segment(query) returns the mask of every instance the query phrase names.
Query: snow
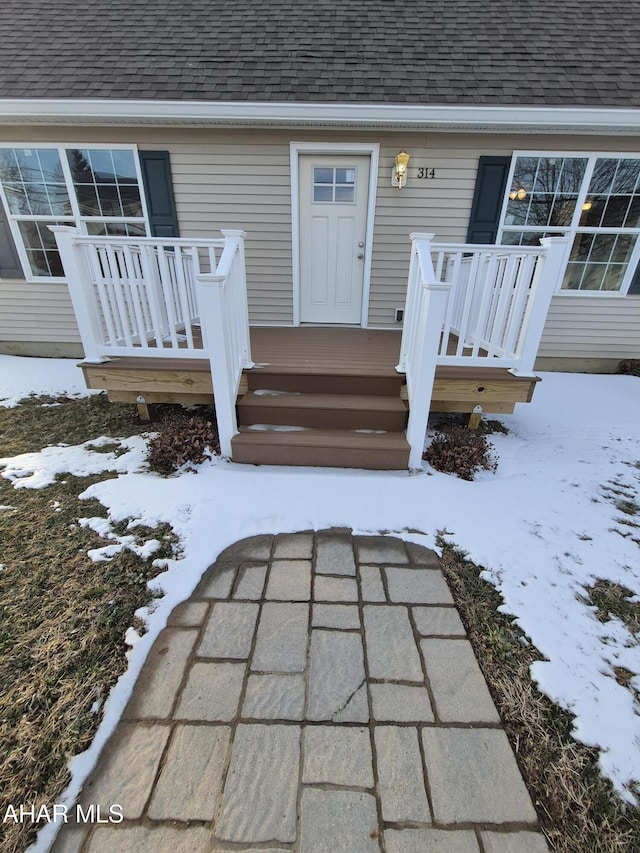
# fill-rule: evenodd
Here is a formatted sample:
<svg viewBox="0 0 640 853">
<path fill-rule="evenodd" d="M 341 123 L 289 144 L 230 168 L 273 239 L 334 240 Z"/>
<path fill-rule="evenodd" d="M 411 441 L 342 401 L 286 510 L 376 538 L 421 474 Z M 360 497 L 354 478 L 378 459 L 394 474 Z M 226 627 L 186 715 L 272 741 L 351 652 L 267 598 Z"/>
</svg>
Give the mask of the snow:
<svg viewBox="0 0 640 853">
<path fill-rule="evenodd" d="M 435 471 L 426 463 L 419 473 L 246 466 L 215 459 L 165 479 L 144 469 L 142 439 L 117 440 L 126 453 L 98 453 L 89 448 L 113 440 L 103 437 L 78 447 L 52 448 L 4 461 L 6 475 L 16 487 L 44 488 L 56 474 L 94 472 L 102 466 L 117 475 L 89 487 L 81 497 L 96 498 L 106 509 L 109 519 L 82 519 L 108 541 L 100 558 L 108 557 L 110 548 L 133 546 L 152 555 L 156 539 L 143 544 L 114 534 L 113 523 L 130 519 L 129 528 L 169 523 L 181 541 L 180 556 L 155 563 L 165 570 L 150 583 L 164 596 L 155 600 L 153 612 L 139 611 L 149 627 L 141 638 L 131 629 L 126 636 L 131 645 L 128 668 L 106 701 L 103 721 L 91 749 L 71 761 L 73 779 L 65 798 L 72 801 L 122 711 L 148 651 L 175 605 L 189 597 L 203 572 L 226 546 L 251 535 L 346 526 L 361 534 L 383 531 L 432 548 L 439 532 L 469 554 L 503 596 L 504 606 L 545 658 L 532 666 L 532 675 L 542 691 L 575 716 L 574 737 L 599 749 L 600 767 L 626 801 L 635 802 L 632 786 L 640 781 L 640 708 L 631 690 L 615 682 L 614 667 L 624 667 L 633 674 L 631 686 L 640 688 L 640 643 L 617 618 L 602 624 L 584 598 L 596 578 L 620 583 L 640 597 L 640 544 L 640 531 L 621 522 L 632 520 L 640 524 L 640 516 L 627 516 L 614 506 L 619 492 L 640 503 L 639 381 L 637 377 L 546 373 L 531 404 L 520 406 L 514 415 L 500 417 L 510 434 L 490 436 L 499 458 L 497 473 L 483 472 L 471 483 Z"/>
<path fill-rule="evenodd" d="M 75 360 L 50 358 L 29 358 L 6 355 L 0 355 L 0 407 L 13 407 L 21 400 L 31 395 L 41 395 L 79 397 L 94 394 L 99 392 L 86 389 L 81 371 Z"/>
</svg>

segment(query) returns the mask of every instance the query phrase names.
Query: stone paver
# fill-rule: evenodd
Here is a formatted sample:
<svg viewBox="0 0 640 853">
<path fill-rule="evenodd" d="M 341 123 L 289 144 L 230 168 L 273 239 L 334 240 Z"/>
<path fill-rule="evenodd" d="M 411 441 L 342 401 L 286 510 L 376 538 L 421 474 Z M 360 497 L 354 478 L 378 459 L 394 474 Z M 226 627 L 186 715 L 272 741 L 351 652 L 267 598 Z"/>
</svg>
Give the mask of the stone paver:
<svg viewBox="0 0 640 853">
<path fill-rule="evenodd" d="M 312 557 L 314 540 L 312 531 L 293 534 L 283 534 L 276 537 L 274 543 L 274 558 L 279 559 L 295 559 L 310 560 Z"/>
<path fill-rule="evenodd" d="M 303 720 L 305 699 L 305 686 L 303 674 L 253 674 L 249 676 L 242 712 L 242 718 L 293 720 L 298 721 Z"/>
<path fill-rule="evenodd" d="M 209 606 L 207 602 L 185 602 L 175 608 L 171 615 L 169 622 L 170 626 L 191 627 L 196 627 L 201 625 Z"/>
<path fill-rule="evenodd" d="M 412 607 L 412 615 L 418 631 L 422 636 L 448 636 L 463 637 L 467 635 L 457 610 L 452 607 Z"/>
<path fill-rule="evenodd" d="M 422 732 L 426 767 L 430 785 L 435 820 L 444 824 L 468 822 L 506 823 L 511 822 L 535 823 L 536 817 L 529 795 L 520 775 L 511 747 L 503 731 L 491 729 L 426 728 Z"/>
<path fill-rule="evenodd" d="M 324 604 L 320 603 L 313 606 L 312 623 L 312 627 L 320 627 L 344 629 L 360 629 L 360 617 L 358 609 L 355 605 L 329 604 Z"/>
<path fill-rule="evenodd" d="M 544 837 L 539 833 L 523 831 L 524 832 L 497 833 L 499 832 L 483 832 L 481 835 L 484 847 L 485 853 L 547 853 L 548 847 Z"/>
<path fill-rule="evenodd" d="M 441 572 L 425 569 L 411 569 L 388 567 L 384 569 L 387 580 L 390 601 L 400 603 L 425 604 L 453 604 L 451 593 Z"/>
<path fill-rule="evenodd" d="M 335 722 L 369 722 L 362 641 L 358 634 L 313 629 L 311 640 L 309 702 L 308 719 L 317 721 L 322 720 L 331 720 Z"/>
<path fill-rule="evenodd" d="M 231 761 L 224 791 L 221 812 L 215 833 L 218 839 L 236 842 L 267 841 L 292 842 L 296 837 L 296 807 L 301 731 L 298 726 L 240 724 L 236 730 Z"/>
<path fill-rule="evenodd" d="M 198 648 L 197 653 L 199 657 L 246 659 L 249 653 L 259 609 L 259 605 L 251 602 L 224 601 L 215 603 L 213 607 L 206 626 L 202 640 Z"/>
<path fill-rule="evenodd" d="M 230 727 L 178 725 L 174 731 L 165 762 L 155 787 L 148 811 L 149 817 L 156 820 L 209 821 L 213 819 L 222 782 L 230 736 Z"/>
<path fill-rule="evenodd" d="M 319 532 L 316 537 L 316 572 L 327 574 L 356 576 L 356 570 L 351 533 L 339 532 Z"/>
<path fill-rule="evenodd" d="M 306 647 L 308 635 L 309 611 L 308 605 L 297 603 L 274 603 L 268 602 L 263 605 L 258 625 L 256 643 L 251 666 L 253 670 L 268 672 L 303 672 L 306 665 Z"/>
<path fill-rule="evenodd" d="M 371 683 L 370 688 L 374 720 L 381 722 L 434 722 L 434 717 L 428 692 L 426 686 L 412 686 L 384 683 Z"/>
<path fill-rule="evenodd" d="M 427 828 L 425 829 L 385 830 L 386 853 L 479 853 L 480 849 L 474 832 L 469 830 L 447 831 Z"/>
<path fill-rule="evenodd" d="M 444 722 L 478 722 L 496 723 L 500 720 L 470 644 L 466 641 L 442 639 L 423 639 L 420 644 L 426 663 L 427 674 L 433 695 L 438 716 Z"/>
<path fill-rule="evenodd" d="M 125 711 L 125 717 L 139 719 L 159 718 L 164 719 L 171 713 L 176 695 L 183 677 L 184 670 L 197 638 L 197 630 L 183 630 L 168 628 L 160 634 L 150 653 L 145 666 L 137 681 L 132 697 Z"/>
<path fill-rule="evenodd" d="M 115 803 L 123 806 L 122 824 L 65 825 L 53 848 L 54 853 L 256 853 L 381 853 L 542 853 L 548 849 L 511 749 L 433 551 L 392 537 L 356 536 L 344 529 L 254 537 L 231 545 L 206 572 L 191 599 L 178 606 L 154 644 L 127 709 L 80 795 L 82 805 L 100 804 L 103 815 Z"/>
<path fill-rule="evenodd" d="M 180 720 L 231 721 L 236 715 L 246 667 L 244 663 L 233 663 L 223 662 L 215 663 L 195 662 L 190 670 L 187 682 L 182 691 L 174 718 Z"/>
<path fill-rule="evenodd" d="M 375 730 L 375 741 L 377 760 L 378 785 L 382 807 L 383 820 L 394 823 L 419 822 L 431 822 L 431 816 L 427 799 L 417 729 L 409 727 L 389 726 L 377 726 Z"/>
<path fill-rule="evenodd" d="M 94 833 L 87 853 L 148 853 L 188 853 L 205 853 L 209 850 L 210 834 L 204 827 L 191 827 L 187 830 L 166 826 L 149 828 L 145 826 L 122 827 L 111 831 L 99 827 Z"/>
<path fill-rule="evenodd" d="M 261 566 L 245 566 L 240 572 L 239 577 L 233 597 L 235 599 L 258 600 L 262 597 L 267 571 L 267 565 Z"/>
<path fill-rule="evenodd" d="M 372 755 L 369 730 L 363 727 L 329 726 L 307 726 L 305 731 L 304 746 L 304 760 L 302 782 L 311 784 L 330 783 L 339 786 L 352 787 L 373 788 L 374 783 L 372 767 Z"/>
<path fill-rule="evenodd" d="M 360 566 L 360 576 L 362 600 L 365 602 L 384 602 L 387 600 L 382 580 L 380 568 L 375 566 Z"/>
<path fill-rule="evenodd" d="M 314 594 L 315 601 L 339 602 L 357 602 L 358 598 L 358 590 L 355 578 L 346 578 L 317 575 L 315 579 Z"/>
<path fill-rule="evenodd" d="M 113 804 L 121 805 L 124 818 L 131 820 L 141 817 L 148 798 L 151 792 L 155 777 L 170 731 L 170 726 L 123 723 L 119 728 L 114 739 L 110 743 L 98 769 L 83 791 L 82 802 L 101 806 L 101 810 L 106 816 Z"/>
<path fill-rule="evenodd" d="M 289 560 L 287 561 L 274 561 L 272 565 L 266 593 L 266 598 L 270 600 L 295 601 L 309 601 L 311 589 L 311 562 L 302 560 Z"/>
<path fill-rule="evenodd" d="M 375 798 L 371 795 L 363 792 L 321 790 L 308 788 L 303 791 L 301 807 L 301 840 L 300 853 L 379 853 L 380 847 L 377 839 L 378 827 Z"/>
<path fill-rule="evenodd" d="M 369 673 L 371 678 L 386 680 L 404 680 L 422 683 L 424 678 L 420 660 L 406 608 L 401 606 L 381 606 L 365 605 L 363 609 Z"/>
</svg>

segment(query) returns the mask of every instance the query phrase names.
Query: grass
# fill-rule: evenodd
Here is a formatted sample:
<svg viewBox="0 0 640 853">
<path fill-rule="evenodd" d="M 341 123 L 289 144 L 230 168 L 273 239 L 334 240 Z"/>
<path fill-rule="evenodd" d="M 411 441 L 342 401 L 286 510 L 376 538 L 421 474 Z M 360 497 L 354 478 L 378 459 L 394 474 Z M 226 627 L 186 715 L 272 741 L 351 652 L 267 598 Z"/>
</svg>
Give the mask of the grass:
<svg viewBox="0 0 640 853">
<path fill-rule="evenodd" d="M 640 810 L 626 807 L 616 795 L 610 783 L 600 775 L 597 764 L 597 752 L 574 741 L 571 736 L 572 718 L 538 691 L 530 678 L 529 667 L 540 655 L 510 618 L 497 610 L 503 601 L 495 588 L 479 576 L 483 569 L 467 559 L 466 555 L 441 536 L 437 543 L 442 549 L 442 565 L 454 598 L 510 740 L 538 813 L 543 830 L 553 850 L 560 853 L 632 853 L 640 848 Z M 630 613 L 621 603 L 629 591 L 621 588 L 611 595 L 600 585 L 592 593 L 593 603 L 605 612 L 624 612 L 632 625 L 638 617 L 637 609 Z M 630 674 L 625 670 L 615 674 L 618 682 L 623 684 Z"/>
<path fill-rule="evenodd" d="M 105 543 L 94 532 L 77 524 L 78 517 L 105 515 L 104 507 L 94 500 L 78 500 L 78 495 L 94 482 L 114 476 L 107 474 L 83 478 L 66 476 L 42 490 L 14 489 L 8 481 L 0 478 L 0 506 L 11 507 L 0 510 L 0 539 L 3 543 L 0 577 L 0 785 L 4 804 L 52 805 L 69 781 L 67 759 L 89 747 L 101 718 L 100 707 L 126 665 L 124 636 L 138 608 L 152 601 L 146 582 L 160 570 L 126 550 L 109 562 L 92 563 L 86 552 Z M 30 399 L 15 409 L 0 409 L 0 457 L 41 450 L 47 444 L 78 444 L 106 434 L 121 437 L 148 430 L 150 425 L 140 422 L 132 406 L 110 404 L 102 395 L 73 401 L 59 399 L 60 406 L 42 407 L 50 398 Z M 36 835 L 30 824 L 6 824 L 0 842 L 1 853 L 20 853 Z M 146 529 L 137 527 L 131 532 L 142 540 L 153 537 L 164 543 L 153 559 L 171 556 L 176 542 L 169 528 Z M 168 414 L 162 409 L 157 413 L 161 422 Z"/>
</svg>

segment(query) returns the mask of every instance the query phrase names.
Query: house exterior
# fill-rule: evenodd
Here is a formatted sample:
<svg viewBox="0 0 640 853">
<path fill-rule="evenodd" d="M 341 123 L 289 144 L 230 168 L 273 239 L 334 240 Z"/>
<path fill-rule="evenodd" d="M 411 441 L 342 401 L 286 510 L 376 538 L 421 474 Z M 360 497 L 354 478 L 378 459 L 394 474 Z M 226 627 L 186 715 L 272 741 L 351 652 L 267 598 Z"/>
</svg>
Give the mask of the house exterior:
<svg viewBox="0 0 640 853">
<path fill-rule="evenodd" d="M 222 227 L 246 230 L 246 269 L 251 325 L 338 324 L 398 330 L 405 297 L 411 232 L 432 232 L 437 241 L 534 245 L 541 236 L 567 235 L 571 244 L 566 272 L 551 302 L 536 362 L 538 368 L 610 370 L 619 359 L 640 357 L 640 119 L 640 66 L 636 57 L 640 26 L 632 4 L 562 3 L 550 17 L 546 2 L 531 2 L 515 14 L 509 2 L 417 2 L 412 4 L 245 2 L 232 9 L 218 2 L 85 4 L 81 18 L 74 3 L 4 0 L 0 20 L 0 351 L 22 354 L 82 356 L 78 329 L 49 224 L 72 224 L 87 233 L 215 238 Z M 406 185 L 399 191 L 392 178 L 395 155 L 402 150 L 410 155 Z M 327 214 L 318 225 L 318 203 Z"/>
</svg>

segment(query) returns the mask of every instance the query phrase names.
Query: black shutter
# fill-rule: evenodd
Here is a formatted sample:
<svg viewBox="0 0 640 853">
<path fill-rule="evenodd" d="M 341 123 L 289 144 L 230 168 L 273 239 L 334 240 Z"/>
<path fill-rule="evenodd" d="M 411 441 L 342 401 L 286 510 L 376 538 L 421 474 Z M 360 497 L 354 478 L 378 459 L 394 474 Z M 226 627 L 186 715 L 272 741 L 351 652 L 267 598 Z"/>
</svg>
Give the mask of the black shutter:
<svg viewBox="0 0 640 853">
<path fill-rule="evenodd" d="M 491 244 L 496 242 L 499 221 L 506 187 L 506 183 L 511 161 L 511 157 L 503 156 L 480 156 L 479 163 L 467 237 L 467 243 Z"/>
<path fill-rule="evenodd" d="M 19 279 L 23 280 L 25 278 L 10 229 L 2 201 L 0 199 L 0 278 L 7 279 Z"/>
<path fill-rule="evenodd" d="M 139 151 L 142 175 L 152 235 L 162 238 L 179 236 L 178 223 L 172 182 L 169 153 L 165 151 Z"/>
</svg>

